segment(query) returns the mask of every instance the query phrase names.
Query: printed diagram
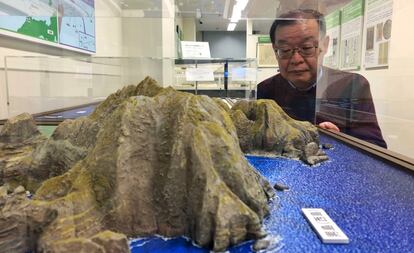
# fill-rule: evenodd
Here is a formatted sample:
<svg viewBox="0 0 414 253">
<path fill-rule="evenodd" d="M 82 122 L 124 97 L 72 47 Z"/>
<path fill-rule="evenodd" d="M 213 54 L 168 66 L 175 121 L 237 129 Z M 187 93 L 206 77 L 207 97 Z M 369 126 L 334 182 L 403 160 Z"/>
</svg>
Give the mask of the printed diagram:
<svg viewBox="0 0 414 253">
<path fill-rule="evenodd" d="M 58 42 L 57 23 L 57 16 L 56 10 L 57 0 L 2 0 L 0 3 L 0 29 L 6 30 L 51 42 Z"/>
<path fill-rule="evenodd" d="M 257 56 L 258 66 L 261 67 L 277 67 L 278 65 L 274 52 L 274 50 L 271 43 L 258 43 L 257 46 Z"/>
<path fill-rule="evenodd" d="M 70 46 L 94 52 L 96 51 L 95 32 L 94 0 L 65 0 L 59 2 L 58 10 L 59 14 L 59 19 L 60 43 Z"/>
</svg>

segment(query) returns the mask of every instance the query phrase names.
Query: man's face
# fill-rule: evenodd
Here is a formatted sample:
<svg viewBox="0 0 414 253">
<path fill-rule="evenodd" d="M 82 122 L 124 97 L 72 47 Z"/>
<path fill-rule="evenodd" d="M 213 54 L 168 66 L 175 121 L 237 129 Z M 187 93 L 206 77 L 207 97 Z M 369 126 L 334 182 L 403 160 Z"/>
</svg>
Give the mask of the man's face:
<svg viewBox="0 0 414 253">
<path fill-rule="evenodd" d="M 298 88 L 303 89 L 308 87 L 313 84 L 316 80 L 318 68 L 322 63 L 324 55 L 330 39 L 326 37 L 320 40 L 318 21 L 311 19 L 308 20 L 299 20 L 297 23 L 290 25 L 278 27 L 275 32 L 275 36 L 276 40 L 273 46 L 275 50 L 287 50 L 297 48 L 319 47 L 314 49 L 316 53 L 313 56 L 307 57 L 302 56 L 296 49 L 291 57 L 287 58 L 282 58 L 276 55 L 279 65 L 281 75 L 286 79 L 290 81 Z"/>
</svg>

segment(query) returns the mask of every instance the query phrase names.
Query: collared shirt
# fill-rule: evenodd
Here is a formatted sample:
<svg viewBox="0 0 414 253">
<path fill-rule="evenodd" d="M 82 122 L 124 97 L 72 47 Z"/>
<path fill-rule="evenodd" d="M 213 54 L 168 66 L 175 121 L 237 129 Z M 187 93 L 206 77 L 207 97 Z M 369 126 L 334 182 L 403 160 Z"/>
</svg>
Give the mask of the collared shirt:
<svg viewBox="0 0 414 253">
<path fill-rule="evenodd" d="M 287 80 L 291 87 L 299 91 L 308 91 L 315 87 L 316 87 L 317 83 L 322 79 L 323 73 L 323 68 L 318 68 L 320 69 L 318 74 L 317 81 L 312 84 L 312 85 L 304 89 L 300 89 L 295 86 L 290 80 Z"/>
</svg>

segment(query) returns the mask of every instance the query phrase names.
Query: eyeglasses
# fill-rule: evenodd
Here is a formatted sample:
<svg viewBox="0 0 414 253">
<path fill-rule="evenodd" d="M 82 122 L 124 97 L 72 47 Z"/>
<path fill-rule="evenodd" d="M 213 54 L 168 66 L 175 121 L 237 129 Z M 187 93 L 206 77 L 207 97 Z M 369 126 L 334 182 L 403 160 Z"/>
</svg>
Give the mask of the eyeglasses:
<svg viewBox="0 0 414 253">
<path fill-rule="evenodd" d="M 303 57 L 311 57 L 315 56 L 317 52 L 318 46 L 302 46 L 304 47 L 288 48 L 275 48 L 275 51 L 279 58 L 284 59 L 289 59 L 294 55 L 296 51 Z"/>
</svg>

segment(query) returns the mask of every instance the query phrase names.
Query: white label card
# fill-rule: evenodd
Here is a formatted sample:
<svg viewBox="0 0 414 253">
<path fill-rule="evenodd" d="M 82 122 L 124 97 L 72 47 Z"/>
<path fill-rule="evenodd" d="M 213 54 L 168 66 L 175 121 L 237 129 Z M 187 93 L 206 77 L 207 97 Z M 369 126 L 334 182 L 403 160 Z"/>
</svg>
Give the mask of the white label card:
<svg viewBox="0 0 414 253">
<path fill-rule="evenodd" d="M 211 58 L 210 50 L 208 42 L 204 42 L 186 41 L 181 41 L 182 54 L 182 58 L 187 59 L 202 59 Z"/>
<path fill-rule="evenodd" d="M 349 244 L 349 238 L 345 234 L 327 214 L 323 209 L 319 208 L 302 208 L 302 211 L 308 221 L 316 232 L 323 243 L 338 244 Z"/>
<path fill-rule="evenodd" d="M 185 73 L 186 75 L 186 81 L 214 81 L 214 75 L 213 70 L 206 68 L 187 68 Z"/>
</svg>

